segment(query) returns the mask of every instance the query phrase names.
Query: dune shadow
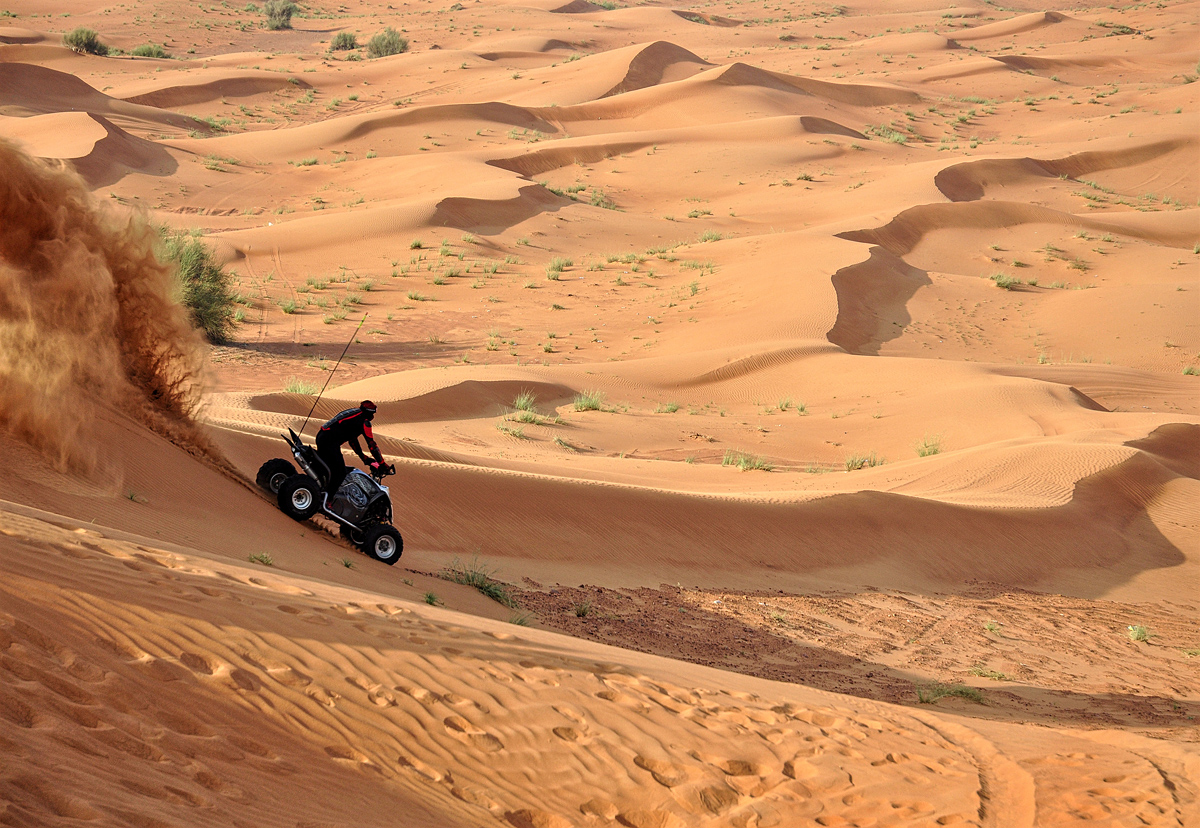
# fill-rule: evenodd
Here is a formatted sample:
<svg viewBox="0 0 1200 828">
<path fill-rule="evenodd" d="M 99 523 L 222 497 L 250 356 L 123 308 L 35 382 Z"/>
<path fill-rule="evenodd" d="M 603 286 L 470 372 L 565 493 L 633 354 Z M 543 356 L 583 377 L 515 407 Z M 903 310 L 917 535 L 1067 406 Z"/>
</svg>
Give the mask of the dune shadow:
<svg viewBox="0 0 1200 828">
<path fill-rule="evenodd" d="M 877 639 L 864 642 L 862 655 L 854 655 L 789 635 L 789 631 L 807 638 L 845 638 L 844 618 L 768 613 L 776 593 L 738 595 L 764 605 L 764 624 L 749 624 L 728 613 L 703 607 L 687 590 L 665 586 L 622 590 L 590 586 L 517 590 L 522 608 L 533 610 L 541 624 L 577 638 L 751 676 L 887 703 L 937 710 L 946 706 L 961 715 L 1005 721 L 1017 720 L 1045 725 L 1125 728 L 1152 727 L 1188 727 L 1200 710 L 1200 705 L 1159 695 L 1115 692 L 1095 693 L 1048 688 L 1017 681 L 993 682 L 963 681 L 964 687 L 980 690 L 982 702 L 963 701 L 951 694 L 923 704 L 917 692 L 936 684 L 928 677 L 872 658 L 873 653 L 885 655 L 901 646 Z"/>
<path fill-rule="evenodd" d="M 881 345 L 900 336 L 912 319 L 907 310 L 907 303 L 921 287 L 933 284 L 927 272 L 911 265 L 880 246 L 871 246 L 868 260 L 840 269 L 831 278 L 836 293 L 838 311 L 835 323 L 826 335 L 828 340 L 850 353 L 864 355 L 878 355 Z"/>
</svg>

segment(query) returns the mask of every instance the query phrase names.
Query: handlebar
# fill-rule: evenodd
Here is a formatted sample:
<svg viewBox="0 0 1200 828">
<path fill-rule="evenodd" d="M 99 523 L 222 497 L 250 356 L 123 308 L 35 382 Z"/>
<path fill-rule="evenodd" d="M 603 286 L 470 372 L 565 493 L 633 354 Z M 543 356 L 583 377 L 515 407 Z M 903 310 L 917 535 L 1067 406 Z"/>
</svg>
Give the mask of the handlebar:
<svg viewBox="0 0 1200 828">
<path fill-rule="evenodd" d="M 377 482 L 382 483 L 383 478 L 387 476 L 396 475 L 396 470 L 394 464 L 384 464 L 377 467 L 373 467 L 369 470 L 371 475 Z"/>
</svg>

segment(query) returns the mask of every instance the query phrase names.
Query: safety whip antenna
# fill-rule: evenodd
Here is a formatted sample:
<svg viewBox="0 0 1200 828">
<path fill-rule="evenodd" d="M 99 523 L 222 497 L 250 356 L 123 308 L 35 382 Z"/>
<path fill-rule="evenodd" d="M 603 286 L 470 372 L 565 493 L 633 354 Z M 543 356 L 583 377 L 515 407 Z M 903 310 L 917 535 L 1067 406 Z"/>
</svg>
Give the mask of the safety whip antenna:
<svg viewBox="0 0 1200 828">
<path fill-rule="evenodd" d="M 364 312 L 364 316 L 352 334 L 337 362 L 327 378 L 325 383 L 314 401 L 312 406 L 299 432 L 302 435 L 307 424 L 333 376 L 348 351 L 349 347 L 354 341 L 359 331 L 362 327 L 368 314 Z"/>
</svg>

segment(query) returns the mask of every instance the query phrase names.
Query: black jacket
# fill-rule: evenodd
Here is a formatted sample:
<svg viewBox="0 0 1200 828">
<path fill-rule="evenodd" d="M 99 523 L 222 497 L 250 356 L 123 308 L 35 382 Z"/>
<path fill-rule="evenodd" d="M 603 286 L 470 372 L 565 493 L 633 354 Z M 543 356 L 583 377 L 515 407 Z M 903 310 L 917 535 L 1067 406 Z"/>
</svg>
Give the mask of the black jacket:
<svg viewBox="0 0 1200 828">
<path fill-rule="evenodd" d="M 361 460 L 368 465 L 370 461 L 361 448 L 358 437 L 364 437 L 376 462 L 384 463 L 382 455 L 373 437 L 371 422 L 359 407 L 342 411 L 325 423 L 318 432 L 317 439 L 318 447 L 340 445 L 348 443 Z"/>
</svg>

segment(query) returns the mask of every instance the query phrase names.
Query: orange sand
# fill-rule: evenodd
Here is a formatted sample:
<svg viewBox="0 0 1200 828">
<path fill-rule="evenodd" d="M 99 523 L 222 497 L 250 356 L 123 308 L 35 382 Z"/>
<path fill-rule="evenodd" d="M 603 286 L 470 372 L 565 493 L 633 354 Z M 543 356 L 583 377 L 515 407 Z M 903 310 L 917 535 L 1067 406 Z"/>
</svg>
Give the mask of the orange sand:
<svg viewBox="0 0 1200 828">
<path fill-rule="evenodd" d="M 71 322 L 33 264 L 0 259 L 0 383 L 19 376 L 23 312 L 6 289 L 45 297 L 35 325 L 130 380 L 109 384 L 64 368 L 54 389 L 82 400 L 84 454 L 12 425 L 0 441 L 0 825 L 704 827 L 848 825 L 1111 826 L 1200 824 L 1200 376 L 1200 7 L 1195 2 L 1096 9 L 902 3 L 684 6 L 554 0 L 304 6 L 289 31 L 268 32 L 254 9 L 177 3 L 43 8 L 18 0 L 0 26 L 0 139 L 78 172 L 104 210 L 202 231 L 234 276 L 242 310 L 233 343 L 210 348 L 198 431 L 162 408 L 117 334 Z M 374 398 L 406 555 L 394 568 L 374 563 L 319 525 L 292 523 L 251 482 L 260 463 L 285 451 L 279 432 L 298 427 L 348 338 L 356 340 L 308 426 L 365 397 Z M 115 48 L 162 43 L 170 59 L 78 55 L 59 45 L 63 31 L 83 24 Z M 520 605 L 514 610 L 439 576 L 456 558 L 492 568 Z M 410 39 L 409 53 L 377 59 L 328 48 L 340 30 L 365 40 L 388 24 Z M 104 273 L 100 256 L 58 265 L 60 279 Z M 923 703 L 935 681 L 981 691 Z M 0 389 L 0 423 L 17 423 L 21 399 Z M 582 391 L 602 395 L 602 410 L 576 410 Z M 513 408 L 522 391 L 536 395 L 533 413 Z"/>
</svg>

